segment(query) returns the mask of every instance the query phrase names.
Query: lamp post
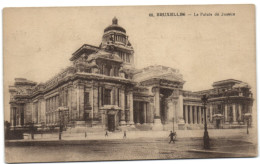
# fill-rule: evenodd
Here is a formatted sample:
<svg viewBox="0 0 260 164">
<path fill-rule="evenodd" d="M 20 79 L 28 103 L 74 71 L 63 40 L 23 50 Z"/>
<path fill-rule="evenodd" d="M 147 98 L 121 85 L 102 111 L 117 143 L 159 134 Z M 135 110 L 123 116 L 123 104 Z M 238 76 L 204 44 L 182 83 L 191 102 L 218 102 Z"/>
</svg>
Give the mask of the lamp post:
<svg viewBox="0 0 260 164">
<path fill-rule="evenodd" d="M 207 125 L 206 112 L 206 106 L 208 102 L 208 97 L 205 95 L 203 95 L 201 99 L 203 105 L 204 111 L 204 138 L 203 136 L 204 144 L 204 149 L 208 149 L 210 148 L 209 137 L 207 129 Z"/>
<path fill-rule="evenodd" d="M 59 140 L 61 140 L 61 137 L 63 129 L 65 126 L 65 112 L 69 112 L 68 108 L 66 107 L 60 107 L 58 108 L 59 116 Z"/>
<path fill-rule="evenodd" d="M 249 134 L 249 121 L 252 116 L 251 117 L 251 113 L 245 113 L 244 115 L 244 119 L 246 119 L 247 125 L 247 134 Z"/>
</svg>

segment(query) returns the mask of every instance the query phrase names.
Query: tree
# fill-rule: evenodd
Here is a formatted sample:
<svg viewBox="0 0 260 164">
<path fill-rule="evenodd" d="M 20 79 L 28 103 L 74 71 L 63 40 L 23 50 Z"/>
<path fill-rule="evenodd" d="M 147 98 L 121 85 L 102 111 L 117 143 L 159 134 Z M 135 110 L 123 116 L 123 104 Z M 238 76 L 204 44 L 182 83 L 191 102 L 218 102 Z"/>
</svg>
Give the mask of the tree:
<svg viewBox="0 0 260 164">
<path fill-rule="evenodd" d="M 10 128 L 11 124 L 7 121 L 4 122 L 4 126 L 5 130 L 4 128 L 5 132 L 5 139 L 9 139 L 10 133 Z"/>
</svg>

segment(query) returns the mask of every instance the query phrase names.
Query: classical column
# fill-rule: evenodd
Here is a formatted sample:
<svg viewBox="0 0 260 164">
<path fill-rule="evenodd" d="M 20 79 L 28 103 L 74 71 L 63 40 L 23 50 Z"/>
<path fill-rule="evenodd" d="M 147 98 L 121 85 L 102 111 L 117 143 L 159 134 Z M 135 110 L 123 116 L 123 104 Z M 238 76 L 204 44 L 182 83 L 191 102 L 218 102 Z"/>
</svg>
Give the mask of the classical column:
<svg viewBox="0 0 260 164">
<path fill-rule="evenodd" d="M 204 124 L 204 108 L 200 106 L 200 116 L 201 118 L 200 123 L 203 124 Z"/>
<path fill-rule="evenodd" d="M 151 123 L 151 118 L 150 120 L 151 117 L 150 104 L 148 101 L 146 104 L 147 108 L 146 113 L 146 121 L 147 123 Z"/>
<path fill-rule="evenodd" d="M 210 110 L 209 108 L 210 114 L 210 122 L 212 122 L 212 117 L 213 107 L 211 103 L 210 106 Z"/>
<path fill-rule="evenodd" d="M 178 121 L 179 124 L 184 124 L 183 111 L 183 96 L 181 95 L 179 95 L 178 102 L 178 109 L 177 107 L 178 111 L 178 120 L 175 121 Z"/>
<path fill-rule="evenodd" d="M 102 107 L 103 105 L 103 101 L 102 103 L 103 99 L 102 97 L 103 87 L 101 86 L 100 85 L 98 89 L 99 91 L 99 107 Z M 119 100 L 120 102 L 120 99 Z"/>
<path fill-rule="evenodd" d="M 121 110 L 120 125 L 122 126 L 126 125 L 125 116 L 125 90 L 124 89 L 120 89 L 121 101 Z"/>
<path fill-rule="evenodd" d="M 13 123 L 13 107 L 10 107 L 10 122 L 11 126 L 15 125 Z"/>
<path fill-rule="evenodd" d="M 237 123 L 237 119 L 236 108 L 236 104 L 234 104 L 232 105 L 233 113 L 233 123 Z"/>
<path fill-rule="evenodd" d="M 189 118 L 190 116 L 190 124 L 193 124 L 193 112 L 191 104 L 189 107 L 190 114 Z"/>
<path fill-rule="evenodd" d="M 79 118 L 82 122 L 84 119 L 84 96 L 85 88 L 83 84 L 80 84 L 79 87 Z M 93 86 L 93 94 L 98 93 L 97 92 L 97 90 L 94 90 L 95 86 Z M 96 107 L 97 106 L 93 100 L 93 111 L 95 106 Z M 95 95 L 91 95 L 93 96 Z M 94 97 L 93 98 L 94 100 Z"/>
<path fill-rule="evenodd" d="M 76 116 L 79 116 L 75 119 L 78 120 L 79 119 L 80 109 L 80 99 L 79 86 L 76 86 L 76 104 L 78 115 Z M 92 114 L 90 115 L 94 116 L 93 115 L 93 88 L 91 93 L 92 93 L 91 95 L 92 99 Z"/>
<path fill-rule="evenodd" d="M 241 104 L 238 104 L 238 111 L 239 115 L 238 120 L 241 121 L 242 121 L 242 108 Z"/>
<path fill-rule="evenodd" d="M 159 87 L 155 87 L 154 89 L 153 87 L 154 99 L 154 104 L 155 112 L 154 121 L 153 130 L 163 130 L 163 127 L 161 122 L 160 109 L 160 89 Z"/>
<path fill-rule="evenodd" d="M 57 99 L 57 97 L 55 96 L 53 97 L 54 101 L 54 110 L 57 110 L 58 107 L 56 103 Z"/>
<path fill-rule="evenodd" d="M 134 102 L 136 103 L 136 109 L 135 107 L 136 115 L 136 124 L 140 124 L 140 102 L 138 101 Z"/>
<path fill-rule="evenodd" d="M 59 120 L 56 120 L 56 114 L 55 111 L 56 111 L 56 97 L 52 97 L 53 101 L 52 102 L 53 102 L 53 113 L 54 113 L 54 118 L 53 118 L 53 121 L 54 123 Z M 39 116 L 39 112 L 38 112 L 38 116 Z M 38 109 L 39 109 L 39 106 L 38 106 Z M 38 110 L 39 111 L 39 110 Z"/>
<path fill-rule="evenodd" d="M 160 88 L 154 88 L 155 96 L 154 97 L 155 101 L 154 99 L 155 105 L 155 121 L 157 118 L 159 124 L 159 120 L 161 123 L 160 112 Z"/>
<path fill-rule="evenodd" d="M 185 111 L 185 123 L 188 124 L 188 106 L 186 105 L 184 105 Z"/>
<path fill-rule="evenodd" d="M 144 123 L 147 123 L 147 117 L 146 119 L 147 115 L 147 110 L 146 112 L 147 108 L 147 103 L 145 102 L 143 102 L 143 113 L 144 111 L 143 115 L 144 119 Z"/>
<path fill-rule="evenodd" d="M 198 111 L 198 124 L 201 124 L 202 123 L 201 118 L 201 107 L 199 106 L 197 107 Z"/>
<path fill-rule="evenodd" d="M 111 91 L 111 105 L 115 105 L 115 87 L 113 87 Z"/>
<path fill-rule="evenodd" d="M 94 84 L 93 89 L 93 114 L 94 118 L 96 118 L 97 120 L 98 116 L 98 104 L 99 106 L 98 101 L 98 86 L 95 86 Z M 83 98 L 83 102 L 84 104 L 84 100 Z"/>
<path fill-rule="evenodd" d="M 21 106 L 18 107 L 19 111 L 19 120 L 18 125 L 21 126 L 21 110 L 22 110 Z"/>
<path fill-rule="evenodd" d="M 119 90 L 118 92 L 119 89 L 115 87 L 115 98 L 114 102 L 115 100 L 115 105 L 118 106 L 119 106 L 118 103 L 118 99 L 120 98 L 118 98 L 120 95 L 119 91 L 120 92 Z M 125 101 L 126 101 L 126 100 L 125 99 Z M 126 108 L 126 107 L 125 106 L 125 108 Z"/>
<path fill-rule="evenodd" d="M 197 114 L 197 106 L 194 106 L 194 123 L 197 124 L 198 123 L 197 120 L 198 122 L 197 117 L 198 119 Z"/>
<path fill-rule="evenodd" d="M 71 121 L 72 117 L 72 86 L 69 86 L 68 91 L 68 102 L 69 116 L 69 121 Z M 56 95 L 56 105 L 58 108 L 58 102 L 57 104 L 58 100 L 57 102 L 58 98 Z"/>
<path fill-rule="evenodd" d="M 229 105 L 225 104 L 225 123 L 226 123 L 230 122 L 228 120 L 228 106 Z"/>
<path fill-rule="evenodd" d="M 55 115 L 56 117 L 55 112 L 55 105 L 56 107 L 55 103 L 56 105 L 55 100 L 56 102 L 55 97 L 50 98 L 52 99 L 52 109 L 53 119 L 53 123 L 57 122 L 56 121 L 56 118 Z M 38 117 L 39 115 L 39 109 L 38 111 L 39 107 L 39 104 L 38 106 L 38 110 L 37 108 L 38 112 Z"/>
<path fill-rule="evenodd" d="M 167 103 L 168 108 L 167 113 L 168 122 L 172 122 L 173 120 L 173 116 L 175 118 L 175 122 L 176 120 L 175 109 L 176 111 L 175 107 L 177 103 L 175 100 L 168 100 Z"/>
<path fill-rule="evenodd" d="M 129 102 L 129 109 L 130 119 L 129 123 L 130 125 L 134 125 L 133 116 L 133 92 L 131 91 L 128 92 Z"/>
</svg>

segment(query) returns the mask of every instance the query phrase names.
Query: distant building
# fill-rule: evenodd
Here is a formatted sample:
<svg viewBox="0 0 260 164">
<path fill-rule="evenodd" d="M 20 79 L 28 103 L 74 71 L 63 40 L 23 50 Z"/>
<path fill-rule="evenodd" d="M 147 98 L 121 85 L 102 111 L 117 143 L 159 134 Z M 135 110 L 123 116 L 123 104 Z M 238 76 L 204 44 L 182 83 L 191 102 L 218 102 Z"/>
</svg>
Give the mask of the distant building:
<svg viewBox="0 0 260 164">
<path fill-rule="evenodd" d="M 183 90 L 184 81 L 182 75 L 177 69 L 157 65 L 144 68 L 139 70 L 134 68 L 134 50 L 129 40 L 124 28 L 118 25 L 118 20 L 114 18 L 111 25 L 105 28 L 101 43 L 99 47 L 85 44 L 73 53 L 71 59 L 72 65 L 68 67 L 47 82 L 38 84 L 23 78 L 16 78 L 13 86 L 9 86 L 10 97 L 10 121 L 12 127 L 22 128 L 33 122 L 38 126 L 58 126 L 61 122 L 67 126 L 84 126 L 95 127 L 112 131 L 116 130 L 123 126 L 127 126 L 139 128 L 143 127 L 155 130 L 167 130 L 172 129 L 173 123 L 177 129 L 194 129 L 203 128 L 203 123 L 206 118 L 210 128 L 226 128 L 241 127 L 245 125 L 244 115 L 252 113 L 252 106 L 253 100 L 249 85 L 241 81 L 231 79 L 215 82 L 213 84 L 213 89 L 197 92 L 192 92 Z M 202 107 L 201 97 L 204 93 L 210 96 L 207 111 L 207 117 L 204 118 Z"/>
</svg>

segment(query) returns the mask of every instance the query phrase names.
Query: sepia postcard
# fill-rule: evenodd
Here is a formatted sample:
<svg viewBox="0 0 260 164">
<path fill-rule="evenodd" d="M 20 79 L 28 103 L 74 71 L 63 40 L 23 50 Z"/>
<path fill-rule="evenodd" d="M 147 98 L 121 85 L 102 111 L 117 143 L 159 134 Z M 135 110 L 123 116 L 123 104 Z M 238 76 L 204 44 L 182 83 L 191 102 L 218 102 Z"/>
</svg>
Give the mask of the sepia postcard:
<svg viewBox="0 0 260 164">
<path fill-rule="evenodd" d="M 103 161 L 159 159 L 233 158 L 238 157 L 258 157 L 256 89 L 256 38 L 255 5 L 180 5 L 178 6 L 133 6 L 101 7 L 50 7 L 6 8 L 3 11 L 4 104 L 5 138 L 5 162 L 10 163 L 33 162 Z"/>
</svg>

